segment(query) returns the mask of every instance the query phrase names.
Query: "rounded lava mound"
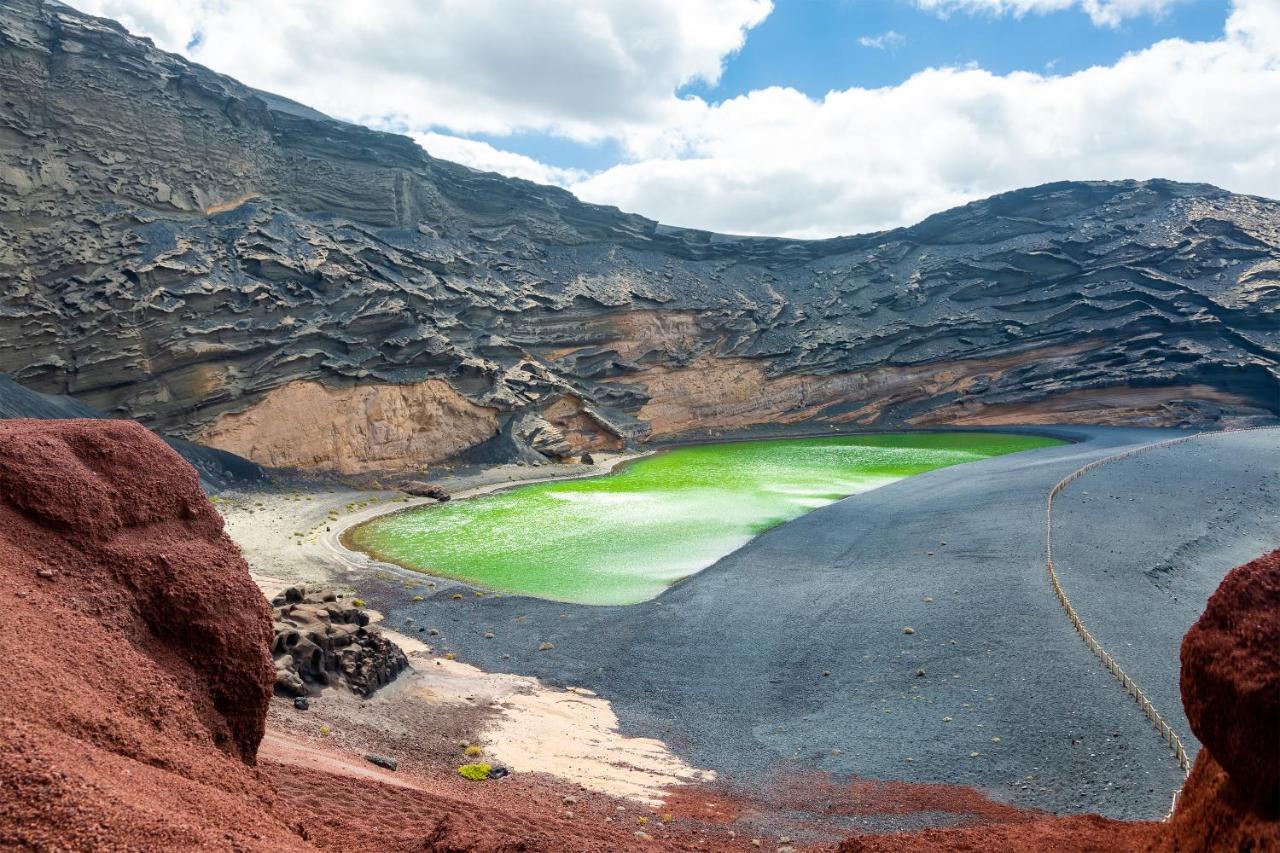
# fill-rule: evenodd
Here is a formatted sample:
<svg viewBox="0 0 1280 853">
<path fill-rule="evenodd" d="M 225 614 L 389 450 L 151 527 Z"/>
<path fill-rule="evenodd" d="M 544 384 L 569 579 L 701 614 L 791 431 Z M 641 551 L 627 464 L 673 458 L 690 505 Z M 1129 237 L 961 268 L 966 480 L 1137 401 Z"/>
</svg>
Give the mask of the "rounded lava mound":
<svg viewBox="0 0 1280 853">
<path fill-rule="evenodd" d="M 223 534 L 221 518 L 201 492 L 195 471 L 155 435 L 132 421 L 0 421 L 0 634 L 9 639 L 0 691 L 0 790 L 0 847 L 40 849 L 299 849 L 306 845 L 271 809 L 271 793 L 250 768 L 261 740 L 274 673 L 268 651 L 272 634 L 267 607 L 235 545 Z"/>
<path fill-rule="evenodd" d="M 1189 722 L 1203 745 L 1170 826 L 1174 850 L 1280 850 L 1280 553 L 1279 549 L 1232 571 L 1212 596 L 1203 614 L 1184 639 L 1181 651 L 1181 691 Z"/>
</svg>

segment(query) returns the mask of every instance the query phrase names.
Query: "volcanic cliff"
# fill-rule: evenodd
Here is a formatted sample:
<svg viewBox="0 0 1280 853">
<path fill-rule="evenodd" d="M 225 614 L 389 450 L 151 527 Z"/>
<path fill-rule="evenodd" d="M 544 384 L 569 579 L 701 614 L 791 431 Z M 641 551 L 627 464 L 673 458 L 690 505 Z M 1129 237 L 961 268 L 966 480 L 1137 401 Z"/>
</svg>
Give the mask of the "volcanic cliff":
<svg viewBox="0 0 1280 853">
<path fill-rule="evenodd" d="M 98 409 L 272 465 L 354 472 L 420 467 L 490 442 L 485 459 L 535 449 L 551 456 L 679 433 L 784 423 L 855 426 L 1083 422 L 1215 425 L 1280 415 L 1280 204 L 1207 186 L 1155 181 L 1060 183 L 999 195 L 890 232 L 813 241 L 728 236 L 672 227 L 579 200 L 562 190 L 476 171 L 429 156 L 409 139 L 343 123 L 167 54 L 116 25 L 47 0 L 11 0 L 0 11 L 0 370 L 37 391 L 70 395 Z"/>
</svg>

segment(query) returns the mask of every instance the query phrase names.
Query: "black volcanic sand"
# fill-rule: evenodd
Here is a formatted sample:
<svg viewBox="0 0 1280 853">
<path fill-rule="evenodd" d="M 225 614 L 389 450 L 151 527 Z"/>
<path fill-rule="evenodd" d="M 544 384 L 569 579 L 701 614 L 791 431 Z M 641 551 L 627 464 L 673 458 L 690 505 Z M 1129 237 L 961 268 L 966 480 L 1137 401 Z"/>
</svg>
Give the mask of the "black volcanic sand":
<svg viewBox="0 0 1280 853">
<path fill-rule="evenodd" d="M 1171 752 L 1126 693 L 1076 636 L 1050 589 L 1043 562 L 1044 500 L 1053 483 L 1089 460 L 1182 434 L 1172 430 L 1081 427 L 1054 431 L 1081 443 L 1020 453 L 926 473 L 828 506 L 778 527 L 651 602 L 627 607 L 577 606 L 517 597 L 450 599 L 455 586 L 415 605 L 403 588 L 362 578 L 361 586 L 395 626 L 411 615 L 417 626 L 440 629 L 439 647 L 488 670 L 534 675 L 554 685 L 587 687 L 612 701 L 627 733 L 662 738 L 685 759 L 742 786 L 766 785 L 787 771 L 816 770 L 874 778 L 973 785 L 1007 802 L 1059 812 L 1092 811 L 1122 819 L 1162 817 L 1183 777 Z M 1066 586 L 1088 623 L 1185 731 L 1176 700 L 1178 643 L 1227 569 L 1275 545 L 1280 432 L 1212 436 L 1094 471 L 1070 487 L 1063 499 L 1057 542 Z M 1075 535 L 1093 544 L 1067 543 Z"/>
<path fill-rule="evenodd" d="M 1158 449 L 1100 467 L 1066 489 L 1055 502 L 1055 562 L 1060 580 L 1085 624 L 1141 686 L 1189 748 L 1198 747 L 1181 706 L 1177 650 L 1185 633 L 1228 571 L 1280 546 L 1280 429 L 1246 433 L 1205 435 L 1185 445 Z"/>
</svg>

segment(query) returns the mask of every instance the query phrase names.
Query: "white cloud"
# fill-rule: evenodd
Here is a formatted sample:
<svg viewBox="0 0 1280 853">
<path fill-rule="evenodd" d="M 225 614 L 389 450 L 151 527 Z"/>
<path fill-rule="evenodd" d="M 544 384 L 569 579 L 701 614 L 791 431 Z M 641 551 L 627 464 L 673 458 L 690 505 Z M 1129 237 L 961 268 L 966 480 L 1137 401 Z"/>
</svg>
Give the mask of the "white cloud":
<svg viewBox="0 0 1280 853">
<path fill-rule="evenodd" d="M 1127 18 L 1149 15 L 1156 17 L 1162 16 L 1175 5 L 1190 0 L 915 0 L 916 6 L 945 16 L 957 12 L 1021 16 L 1028 14 L 1043 14 L 1078 7 L 1088 14 L 1094 24 L 1101 26 L 1116 27 Z"/>
<path fill-rule="evenodd" d="M 353 4 L 331 4 L 326 15 L 315 14 L 316 0 L 277 0 L 269 21 L 245 3 L 187 0 L 79 0 L 118 15 L 125 8 L 169 46 L 185 44 L 196 30 L 172 9 L 183 3 L 199 5 L 205 41 L 194 56 L 219 70 L 342 117 L 397 115 L 431 154 L 481 168 L 568 187 L 586 200 L 610 204 L 673 224 L 739 233 L 827 236 L 908 224 L 947 207 L 1009 189 L 1063 179 L 1167 178 L 1210 182 L 1237 191 L 1280 197 L 1280 4 L 1274 0 L 1235 0 L 1222 37 L 1206 42 L 1164 41 L 1107 65 L 1067 74 L 1021 72 L 998 76 L 975 66 L 927 69 L 893 87 L 833 91 L 818 100 L 788 87 L 760 89 L 717 104 L 676 94 L 683 81 L 716 78 L 722 62 L 769 6 L 746 0 L 656 0 L 633 3 L 571 0 L 496 5 L 497 0 L 387 0 L 360 14 Z M 625 154 L 625 163 L 596 173 L 558 168 L 454 134 L 538 127 L 575 139 L 612 139 Z M 915 0 L 935 7 L 986 6 L 1012 14 L 1041 12 L 1055 5 L 1077 5 L 1105 26 L 1109 16 L 1160 12 L 1169 0 Z"/>
<path fill-rule="evenodd" d="M 72 0 L 84 11 L 116 17 L 131 29 L 154 38 L 161 45 L 256 87 L 281 94 L 336 116 L 377 126 L 493 133 L 546 129 L 577 139 L 600 139 L 626 123 L 660 121 L 676 101 L 674 91 L 693 81 L 718 81 L 724 58 L 742 45 L 746 32 L 771 12 L 771 0 L 462 0 L 381 0 L 365 3 L 287 0 L 265 3 L 231 0 Z"/>
<path fill-rule="evenodd" d="M 585 170 L 550 166 L 530 157 L 499 149 L 487 143 L 433 132 L 422 134 L 412 134 L 415 141 L 433 157 L 453 161 L 481 171 L 495 172 L 539 183 L 569 188 L 589 177 Z"/>
<path fill-rule="evenodd" d="M 1214 183 L 1238 191 L 1280 197 L 1280 38 L 1280 16 L 1272 0 L 1238 0 L 1224 37 L 1207 43 L 1167 40 L 1115 62 L 1064 76 L 1022 72 L 1000 76 L 974 67 L 925 70 L 893 88 L 836 90 L 818 101 L 792 89 L 765 89 L 715 105 L 701 104 L 661 133 L 634 134 L 630 139 L 634 161 L 597 174 L 573 188 L 584 199 L 613 204 L 671 223 L 737 232 L 823 237 L 907 224 L 949 206 L 1014 188 L 1062 179 L 1166 178 Z"/>
<path fill-rule="evenodd" d="M 874 36 L 864 35 L 857 40 L 861 46 L 876 49 L 888 49 L 892 51 L 906 43 L 906 38 L 895 31 L 891 30 Z"/>
</svg>

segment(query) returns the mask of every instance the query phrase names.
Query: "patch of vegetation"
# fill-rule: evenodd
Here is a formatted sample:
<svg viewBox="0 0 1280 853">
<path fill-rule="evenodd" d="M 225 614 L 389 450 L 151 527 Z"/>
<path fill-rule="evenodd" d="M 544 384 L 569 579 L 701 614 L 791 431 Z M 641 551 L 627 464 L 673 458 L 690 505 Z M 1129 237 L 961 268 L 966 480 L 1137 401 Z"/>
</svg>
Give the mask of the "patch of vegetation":
<svg viewBox="0 0 1280 853">
<path fill-rule="evenodd" d="M 463 765 L 458 768 L 458 773 L 465 778 L 474 781 L 482 781 L 488 779 L 490 773 L 492 769 L 491 765 L 484 763 L 473 763 Z"/>
<path fill-rule="evenodd" d="M 470 757 L 476 757 L 482 755 L 484 751 L 481 746 L 474 744 L 468 744 L 463 752 Z"/>
</svg>

